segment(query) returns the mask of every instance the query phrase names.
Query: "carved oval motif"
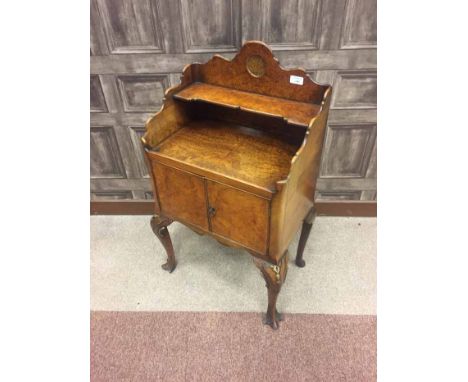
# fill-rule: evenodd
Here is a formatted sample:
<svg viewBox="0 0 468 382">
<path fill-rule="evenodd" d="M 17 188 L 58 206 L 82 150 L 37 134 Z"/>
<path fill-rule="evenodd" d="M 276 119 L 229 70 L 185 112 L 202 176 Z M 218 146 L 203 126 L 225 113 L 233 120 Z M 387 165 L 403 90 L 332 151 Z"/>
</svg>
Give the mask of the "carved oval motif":
<svg viewBox="0 0 468 382">
<path fill-rule="evenodd" d="M 252 55 L 247 59 L 246 64 L 247 71 L 253 76 L 258 78 L 259 77 L 263 76 L 265 73 L 266 65 L 263 59 L 263 58 L 258 55 Z"/>
</svg>

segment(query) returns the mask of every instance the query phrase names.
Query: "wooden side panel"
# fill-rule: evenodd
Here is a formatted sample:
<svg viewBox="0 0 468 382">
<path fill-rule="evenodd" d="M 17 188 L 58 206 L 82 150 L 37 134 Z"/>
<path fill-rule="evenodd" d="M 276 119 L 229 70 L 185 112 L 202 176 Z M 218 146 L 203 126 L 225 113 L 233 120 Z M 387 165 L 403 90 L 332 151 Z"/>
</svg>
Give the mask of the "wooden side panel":
<svg viewBox="0 0 468 382">
<path fill-rule="evenodd" d="M 290 173 L 286 181 L 278 183 L 279 192 L 274 198 L 272 202 L 272 215 L 270 253 L 273 258 L 278 259 L 284 252 L 301 225 L 303 220 L 314 203 L 314 196 L 318 174 L 325 130 L 328 116 L 331 98 L 331 87 L 325 97 L 322 112 L 313 121 L 308 131 L 303 145 L 298 151 L 292 162 Z"/>
<path fill-rule="evenodd" d="M 169 217 L 175 218 L 201 228 L 207 232 L 208 228 L 207 207 L 206 203 L 204 179 L 195 175 L 163 165 L 153 161 L 153 171 L 157 187 L 157 191 L 161 209 L 163 214 Z"/>
<path fill-rule="evenodd" d="M 269 215 L 269 201 L 252 194 L 218 183 L 207 180 L 207 184 L 209 204 L 212 211 L 210 218 L 211 230 L 215 233 L 235 241 L 251 249 L 260 253 L 265 254 L 267 250 L 268 227 Z"/>
<path fill-rule="evenodd" d="M 160 143 L 178 130 L 191 119 L 188 105 L 177 102 L 173 99 L 172 95 L 182 89 L 186 86 L 193 82 L 190 66 L 186 66 L 183 71 L 183 75 L 181 78 L 181 83 L 166 90 L 165 94 L 164 103 L 160 110 L 146 122 L 146 132 L 142 138 L 143 145 L 147 147 L 155 147 Z"/>
</svg>

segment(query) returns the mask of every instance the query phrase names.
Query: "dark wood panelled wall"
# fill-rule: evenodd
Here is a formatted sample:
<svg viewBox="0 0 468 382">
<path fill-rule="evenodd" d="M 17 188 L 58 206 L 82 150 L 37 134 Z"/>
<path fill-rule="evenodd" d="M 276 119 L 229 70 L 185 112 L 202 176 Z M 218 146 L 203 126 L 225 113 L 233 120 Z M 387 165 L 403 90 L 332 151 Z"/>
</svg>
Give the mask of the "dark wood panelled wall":
<svg viewBox="0 0 468 382">
<path fill-rule="evenodd" d="M 316 195 L 318 200 L 376 201 L 376 89 L 377 83 L 376 60 L 376 0 L 96 0 L 91 0 L 91 74 L 90 79 L 91 101 L 91 201 L 98 202 L 110 200 L 141 201 L 153 199 L 152 189 L 139 138 L 144 134 L 144 125 L 148 118 L 160 109 L 165 89 L 179 83 L 183 65 L 193 62 L 206 62 L 215 52 L 231 59 L 246 40 L 261 40 L 270 45 L 283 67 L 303 67 L 316 82 L 333 84 L 333 93 Z"/>
</svg>

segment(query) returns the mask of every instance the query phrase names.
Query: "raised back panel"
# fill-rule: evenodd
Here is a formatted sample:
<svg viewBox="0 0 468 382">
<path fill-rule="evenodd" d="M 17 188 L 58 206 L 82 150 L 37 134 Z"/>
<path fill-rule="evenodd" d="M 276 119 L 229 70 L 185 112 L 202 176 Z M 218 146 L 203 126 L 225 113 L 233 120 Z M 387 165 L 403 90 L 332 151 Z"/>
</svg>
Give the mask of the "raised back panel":
<svg viewBox="0 0 468 382">
<path fill-rule="evenodd" d="M 193 78 L 197 81 L 244 91 L 303 102 L 320 103 L 327 87 L 314 83 L 302 69 L 286 69 L 282 68 L 270 49 L 263 42 L 251 41 L 244 44 L 240 51 L 231 61 L 217 55 L 204 64 L 192 64 Z M 299 77 L 300 84 L 291 83 L 291 76 Z"/>
</svg>

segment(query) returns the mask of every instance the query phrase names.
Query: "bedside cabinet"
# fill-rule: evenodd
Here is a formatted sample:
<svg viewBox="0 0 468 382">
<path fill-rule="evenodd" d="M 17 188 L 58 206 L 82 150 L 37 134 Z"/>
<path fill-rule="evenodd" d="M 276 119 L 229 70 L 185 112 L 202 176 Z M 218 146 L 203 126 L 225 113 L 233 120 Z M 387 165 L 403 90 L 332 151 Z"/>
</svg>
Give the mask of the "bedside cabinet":
<svg viewBox="0 0 468 382">
<path fill-rule="evenodd" d="M 302 255 L 315 216 L 314 197 L 325 130 L 331 98 L 332 87 L 314 83 L 302 69 L 283 69 L 268 47 L 260 42 L 246 42 L 232 61 L 216 55 L 205 64 L 193 63 L 184 68 L 180 84 L 167 90 L 162 108 L 147 123 L 142 141 L 154 188 L 155 202 L 155 215 L 151 221 L 152 229 L 166 250 L 168 258 L 163 268 L 171 273 L 175 269 L 176 259 L 167 226 L 176 220 L 200 234 L 208 234 L 225 245 L 243 248 L 250 253 L 265 279 L 268 293 L 268 307 L 264 322 L 276 330 L 281 317 L 276 309 L 276 300 L 286 276 L 288 264 L 288 246 L 298 230 L 303 226 L 295 262 L 300 268 L 305 265 Z"/>
</svg>

